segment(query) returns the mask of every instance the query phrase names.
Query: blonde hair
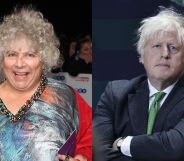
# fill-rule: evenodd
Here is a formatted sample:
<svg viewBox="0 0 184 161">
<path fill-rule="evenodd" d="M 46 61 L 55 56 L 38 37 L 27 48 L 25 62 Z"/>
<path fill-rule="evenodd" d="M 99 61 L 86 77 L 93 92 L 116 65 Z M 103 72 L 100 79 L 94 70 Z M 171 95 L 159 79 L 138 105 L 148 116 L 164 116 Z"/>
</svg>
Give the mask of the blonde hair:
<svg viewBox="0 0 184 161">
<path fill-rule="evenodd" d="M 159 34 L 160 35 L 164 34 L 164 32 L 176 32 L 178 36 L 178 40 L 183 44 L 184 44 L 184 19 L 183 15 L 180 14 L 175 12 L 172 8 L 164 8 L 162 7 L 160 11 L 157 15 L 152 17 L 146 18 L 141 22 L 141 25 L 137 33 L 138 37 L 137 48 L 139 55 L 143 55 L 144 53 L 145 46 L 148 40 L 155 35 Z"/>
<path fill-rule="evenodd" d="M 44 18 L 42 13 L 33 9 L 34 8 L 30 7 L 24 8 L 26 7 L 19 9 L 15 9 L 13 13 L 4 17 L 3 21 L 0 25 L 0 60 L 2 63 L 3 57 L 10 42 L 16 39 L 16 38 L 21 35 L 25 35 L 29 40 L 36 45 L 36 49 L 40 55 L 42 64 L 46 70 L 46 71 L 50 71 L 53 66 L 57 65 L 58 60 L 60 55 L 59 47 L 60 43 L 59 40 L 55 34 L 54 31 L 52 24 L 50 23 Z"/>
</svg>

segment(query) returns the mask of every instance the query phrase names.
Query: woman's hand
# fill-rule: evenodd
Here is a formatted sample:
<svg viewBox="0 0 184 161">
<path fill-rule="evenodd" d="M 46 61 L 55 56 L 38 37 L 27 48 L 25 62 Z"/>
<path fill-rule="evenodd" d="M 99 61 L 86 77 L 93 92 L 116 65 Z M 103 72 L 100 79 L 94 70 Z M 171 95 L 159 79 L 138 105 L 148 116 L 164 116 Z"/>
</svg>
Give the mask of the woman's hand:
<svg viewBox="0 0 184 161">
<path fill-rule="evenodd" d="M 74 158 L 69 156 L 69 157 L 70 158 L 66 159 L 66 155 L 58 155 L 58 158 L 63 161 L 87 161 L 87 159 L 82 155 L 79 154 L 74 157 Z"/>
</svg>

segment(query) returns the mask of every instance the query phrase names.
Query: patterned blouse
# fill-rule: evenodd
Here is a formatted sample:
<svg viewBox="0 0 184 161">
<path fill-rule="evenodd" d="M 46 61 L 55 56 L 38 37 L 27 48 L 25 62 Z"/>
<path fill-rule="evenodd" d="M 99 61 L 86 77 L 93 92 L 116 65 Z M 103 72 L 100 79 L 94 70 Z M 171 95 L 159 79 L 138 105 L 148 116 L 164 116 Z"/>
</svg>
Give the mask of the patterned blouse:
<svg viewBox="0 0 184 161">
<path fill-rule="evenodd" d="M 35 92 L 37 97 L 34 97 L 27 101 L 25 105 L 21 107 L 19 111 L 17 116 L 12 114 L 5 106 L 2 100 L 0 100 L 0 161 L 58 161 L 57 156 L 58 149 L 63 145 L 73 130 L 78 130 L 79 121 L 76 100 L 75 95 L 71 88 L 65 84 L 52 79 L 45 79 L 45 87 L 38 87 L 43 90 L 39 94 L 38 90 Z M 14 120 L 11 119 L 14 118 Z"/>
</svg>

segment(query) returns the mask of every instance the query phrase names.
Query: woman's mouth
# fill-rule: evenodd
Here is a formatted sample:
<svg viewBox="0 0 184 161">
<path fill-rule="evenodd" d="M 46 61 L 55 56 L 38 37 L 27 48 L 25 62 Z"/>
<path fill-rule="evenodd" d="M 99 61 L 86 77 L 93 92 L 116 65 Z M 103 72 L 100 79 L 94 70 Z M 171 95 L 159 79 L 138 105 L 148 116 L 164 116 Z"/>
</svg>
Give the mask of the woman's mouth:
<svg viewBox="0 0 184 161">
<path fill-rule="evenodd" d="M 30 72 L 14 72 L 15 79 L 18 80 L 24 80 L 27 76 L 29 73 Z"/>
</svg>

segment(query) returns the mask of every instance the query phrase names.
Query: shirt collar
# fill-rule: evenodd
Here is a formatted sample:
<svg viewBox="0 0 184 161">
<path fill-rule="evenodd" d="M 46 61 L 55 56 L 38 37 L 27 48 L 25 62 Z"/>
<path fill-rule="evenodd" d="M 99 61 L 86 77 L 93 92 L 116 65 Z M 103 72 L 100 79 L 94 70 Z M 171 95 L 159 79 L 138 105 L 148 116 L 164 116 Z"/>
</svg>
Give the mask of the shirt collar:
<svg viewBox="0 0 184 161">
<path fill-rule="evenodd" d="M 148 78 L 149 95 L 149 97 L 152 97 L 155 93 L 159 92 L 150 82 Z M 175 82 L 163 90 L 161 91 L 165 93 L 167 94 L 165 95 L 169 94 L 174 87 L 177 82 L 178 81 Z"/>
</svg>

